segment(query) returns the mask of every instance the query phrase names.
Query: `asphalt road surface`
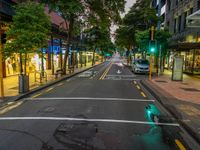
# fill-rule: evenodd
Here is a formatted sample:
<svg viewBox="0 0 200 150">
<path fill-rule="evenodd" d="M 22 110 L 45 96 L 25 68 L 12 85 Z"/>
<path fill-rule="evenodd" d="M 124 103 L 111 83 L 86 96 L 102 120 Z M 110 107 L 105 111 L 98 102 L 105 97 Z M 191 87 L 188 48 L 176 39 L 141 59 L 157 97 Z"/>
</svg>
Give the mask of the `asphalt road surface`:
<svg viewBox="0 0 200 150">
<path fill-rule="evenodd" d="M 191 137 L 177 122 L 140 84 L 140 80 L 147 78 L 147 75 L 133 74 L 128 68 L 124 66 L 119 56 L 115 55 L 111 60 L 97 66 L 74 77 L 43 90 L 15 103 L 5 112 L 1 112 L 0 121 L 0 150 L 182 150 L 188 149 L 200 150 L 199 146 Z"/>
</svg>

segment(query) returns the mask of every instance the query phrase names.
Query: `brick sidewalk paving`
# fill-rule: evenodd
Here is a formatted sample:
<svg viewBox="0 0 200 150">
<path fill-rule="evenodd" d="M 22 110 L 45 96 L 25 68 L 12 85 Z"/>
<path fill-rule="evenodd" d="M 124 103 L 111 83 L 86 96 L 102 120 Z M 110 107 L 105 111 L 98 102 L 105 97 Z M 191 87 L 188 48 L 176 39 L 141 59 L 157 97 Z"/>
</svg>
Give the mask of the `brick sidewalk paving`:
<svg viewBox="0 0 200 150">
<path fill-rule="evenodd" d="M 172 81 L 171 78 L 171 72 L 169 71 L 165 71 L 165 74 L 159 77 L 154 78 L 152 81 L 155 84 L 164 90 L 178 99 L 183 101 L 190 102 L 197 104 L 200 104 L 200 79 L 199 77 L 191 76 L 184 74 L 183 79 L 184 80 L 180 82 L 178 81 Z"/>
<path fill-rule="evenodd" d="M 184 80 L 179 82 L 171 80 L 171 72 L 167 71 L 164 73 L 165 74 L 158 77 L 155 76 L 152 80 L 153 81 L 146 80 L 142 82 L 145 87 L 152 93 L 154 97 L 158 99 L 168 111 L 170 111 L 177 119 L 187 130 L 191 135 L 200 142 L 200 78 L 197 76 L 184 75 L 183 79 Z"/>
<path fill-rule="evenodd" d="M 14 75 L 16 76 L 12 76 L 4 78 L 4 92 L 5 97 L 11 97 L 19 95 L 18 90 L 18 77 L 19 79 L 18 75 Z M 36 83 L 35 80 L 35 73 L 30 73 L 29 76 L 29 80 L 30 90 L 31 90 L 40 86 L 48 83 L 56 79 L 54 74 L 53 76 L 51 73 L 51 70 L 46 70 L 47 74 L 47 81 L 48 82 L 44 81 L 41 83 L 37 81 Z M 80 65 L 79 64 L 79 68 L 75 68 L 75 72 L 79 71 L 83 69 L 85 69 L 92 66 L 92 63 L 88 63 L 87 66 L 83 65 L 81 69 Z M 68 71 L 67 74 L 70 74 Z M 100 62 L 95 63 L 97 64 Z"/>
</svg>

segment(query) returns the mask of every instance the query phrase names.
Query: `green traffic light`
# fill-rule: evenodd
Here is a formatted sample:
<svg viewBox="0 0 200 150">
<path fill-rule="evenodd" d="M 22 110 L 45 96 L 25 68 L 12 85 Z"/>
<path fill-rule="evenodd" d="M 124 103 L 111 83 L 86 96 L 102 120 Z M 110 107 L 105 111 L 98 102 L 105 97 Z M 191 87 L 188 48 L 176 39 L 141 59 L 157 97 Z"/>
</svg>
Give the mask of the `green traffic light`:
<svg viewBox="0 0 200 150">
<path fill-rule="evenodd" d="M 151 52 L 155 52 L 155 48 L 153 46 L 151 49 Z"/>
</svg>

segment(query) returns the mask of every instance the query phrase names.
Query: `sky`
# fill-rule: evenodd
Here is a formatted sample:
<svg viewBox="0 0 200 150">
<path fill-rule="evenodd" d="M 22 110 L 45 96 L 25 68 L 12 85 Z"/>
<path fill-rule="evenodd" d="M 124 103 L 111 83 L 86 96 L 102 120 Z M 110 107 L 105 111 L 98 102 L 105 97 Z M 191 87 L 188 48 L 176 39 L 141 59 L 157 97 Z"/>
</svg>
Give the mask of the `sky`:
<svg viewBox="0 0 200 150">
<path fill-rule="evenodd" d="M 126 0 L 125 11 L 126 14 L 130 9 L 130 7 L 134 4 L 136 0 Z"/>
<path fill-rule="evenodd" d="M 128 10 L 129 11 L 131 6 L 135 3 L 136 0 L 126 0 L 125 11 L 125 13 L 121 14 L 122 18 L 127 12 L 128 14 Z M 111 28 L 111 34 L 114 34 L 117 28 L 116 24 L 115 26 L 114 24 Z M 114 41 L 113 37 L 112 40 L 113 41 Z"/>
</svg>

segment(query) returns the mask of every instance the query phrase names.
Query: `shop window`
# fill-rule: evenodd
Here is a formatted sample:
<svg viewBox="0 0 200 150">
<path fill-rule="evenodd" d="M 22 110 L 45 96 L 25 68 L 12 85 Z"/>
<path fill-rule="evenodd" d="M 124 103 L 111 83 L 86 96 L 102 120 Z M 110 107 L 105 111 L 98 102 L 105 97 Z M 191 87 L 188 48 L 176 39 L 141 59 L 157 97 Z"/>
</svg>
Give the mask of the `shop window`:
<svg viewBox="0 0 200 150">
<path fill-rule="evenodd" d="M 186 21 L 187 16 L 187 12 L 185 12 L 184 15 L 184 30 L 186 27 L 187 19 Z"/>
<path fill-rule="evenodd" d="M 200 10 L 200 0 L 198 0 L 197 5 L 197 9 Z"/>
<path fill-rule="evenodd" d="M 195 73 L 196 73 L 200 74 L 200 48 L 199 50 L 195 50 L 195 54 L 194 63 L 194 70 L 193 68 L 194 72 Z"/>
<path fill-rule="evenodd" d="M 178 32 L 182 31 L 181 30 L 181 24 L 182 18 L 183 17 L 179 16 L 178 23 Z"/>
</svg>

